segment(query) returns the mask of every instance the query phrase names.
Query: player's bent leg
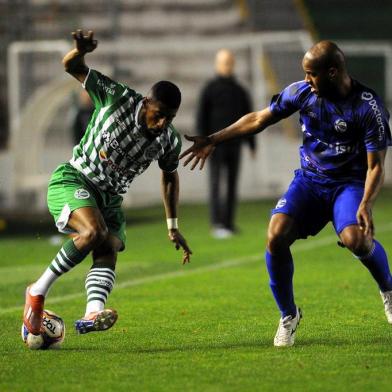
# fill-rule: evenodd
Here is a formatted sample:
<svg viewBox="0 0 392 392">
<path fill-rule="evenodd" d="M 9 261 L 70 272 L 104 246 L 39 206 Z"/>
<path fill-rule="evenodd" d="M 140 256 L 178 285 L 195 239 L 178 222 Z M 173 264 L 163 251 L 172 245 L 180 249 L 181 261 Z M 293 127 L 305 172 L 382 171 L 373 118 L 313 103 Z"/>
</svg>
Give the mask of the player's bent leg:
<svg viewBox="0 0 392 392">
<path fill-rule="evenodd" d="M 41 328 L 43 310 L 45 298 L 50 288 L 57 279 L 80 263 L 87 256 L 88 252 L 86 251 L 79 251 L 75 246 L 74 241 L 71 239 L 66 241 L 51 263 L 38 280 L 26 289 L 24 315 L 23 314 L 24 323 L 29 332 L 34 334 L 38 334 Z"/>
<path fill-rule="evenodd" d="M 92 207 L 84 207 L 73 211 L 67 225 L 77 233 L 74 238 L 75 245 L 80 251 L 88 252 L 94 249 L 104 242 L 108 237 L 108 230 L 103 217 L 98 208 Z"/>
<path fill-rule="evenodd" d="M 269 226 L 268 233 L 268 239 L 266 255 L 266 263 L 270 278 L 270 286 L 276 302 L 281 313 L 279 324 L 274 340 L 275 347 L 288 347 L 294 344 L 296 330 L 302 317 L 300 309 L 296 305 L 294 300 L 293 285 L 293 281 L 294 266 L 292 256 L 290 251 L 290 247 L 297 237 L 297 228 L 294 219 L 285 214 L 277 213 L 272 216 Z"/>
<path fill-rule="evenodd" d="M 392 324 L 392 276 L 390 272 L 387 255 L 383 247 L 380 243 L 369 236 L 365 236 L 363 232 L 358 225 L 349 225 L 340 234 L 340 238 L 343 243 L 362 263 L 369 271 L 379 286 L 381 296 L 384 306 L 384 310 L 389 324 Z"/>
<path fill-rule="evenodd" d="M 346 248 L 347 247 L 356 257 L 360 257 L 367 254 L 371 251 L 372 247 L 372 241 L 373 243 L 372 237 L 368 235 L 366 236 L 362 230 L 360 229 L 359 225 L 353 224 L 355 225 L 349 225 L 343 229 L 339 235 L 340 239 Z"/>
<path fill-rule="evenodd" d="M 29 332 L 34 334 L 38 334 L 41 328 L 43 307 L 45 298 L 51 286 L 57 279 L 80 263 L 87 255 L 91 249 L 102 241 L 107 235 L 107 229 L 102 217 L 98 209 L 91 207 L 83 207 L 72 212 L 67 225 L 77 233 L 74 238 L 66 241 L 49 266 L 37 281 L 31 285 L 26 289 L 25 304 L 23 317 L 24 323 Z"/>
<path fill-rule="evenodd" d="M 268 251 L 272 254 L 278 254 L 286 251 L 293 243 L 297 239 L 298 233 L 297 227 L 294 219 L 288 215 L 283 213 L 275 213 L 271 218 L 268 229 L 268 238 L 267 247 Z"/>
<path fill-rule="evenodd" d="M 91 207 L 84 207 L 76 210 L 71 213 L 67 226 L 76 232 L 73 238 L 66 241 L 49 266 L 42 276 L 31 286 L 30 294 L 34 296 L 39 295 L 46 296 L 51 286 L 56 279 L 76 266 L 84 259 L 92 248 L 104 240 L 107 235 L 107 229 L 102 217 L 98 209 Z"/>
<path fill-rule="evenodd" d="M 113 288 L 115 280 L 115 266 L 117 257 L 117 253 L 123 246 L 122 241 L 110 234 L 107 239 L 100 246 L 93 250 L 93 265 L 87 275 L 85 285 L 87 296 L 87 303 L 85 316 L 75 322 L 75 329 L 82 334 L 95 331 L 103 331 L 112 327 L 117 320 L 118 316 L 116 310 L 109 308 L 105 309 L 106 302 Z"/>
<path fill-rule="evenodd" d="M 268 232 L 268 238 L 266 256 L 266 263 L 270 278 L 270 286 L 283 318 L 289 315 L 295 317 L 296 309 L 294 299 L 292 279 L 293 279 L 294 268 L 292 256 L 290 250 L 290 246 L 296 239 L 297 233 L 295 221 L 289 215 L 279 213 L 273 215 L 270 222 Z"/>
</svg>

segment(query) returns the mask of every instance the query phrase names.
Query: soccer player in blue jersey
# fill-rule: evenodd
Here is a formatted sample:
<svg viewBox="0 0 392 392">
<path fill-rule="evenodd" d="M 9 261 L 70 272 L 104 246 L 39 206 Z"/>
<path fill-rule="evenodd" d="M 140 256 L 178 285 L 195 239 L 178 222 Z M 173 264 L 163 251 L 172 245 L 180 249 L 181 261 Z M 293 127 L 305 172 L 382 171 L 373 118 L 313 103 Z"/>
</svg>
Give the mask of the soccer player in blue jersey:
<svg viewBox="0 0 392 392">
<path fill-rule="evenodd" d="M 199 163 L 202 170 L 206 159 L 213 151 L 216 145 L 227 140 L 260 132 L 270 125 L 299 111 L 304 143 L 300 147 L 301 168 L 295 171 L 295 176 L 288 189 L 273 209 L 268 231 L 266 262 L 270 278 L 270 287 L 281 313 L 279 325 L 274 341 L 274 346 L 293 346 L 295 337 L 295 332 L 302 316 L 295 302 L 292 283 L 294 267 L 290 247 L 295 240 L 316 234 L 331 220 L 341 245 L 347 247 L 367 268 L 379 287 L 388 323 L 392 324 L 392 279 L 385 250 L 379 242 L 374 239 L 374 225 L 371 210 L 384 178 L 384 162 L 387 149 L 391 144 L 391 135 L 388 123 L 389 113 L 375 92 L 350 77 L 347 71 L 344 54 L 332 41 L 321 41 L 307 51 L 302 62 L 305 79 L 292 84 L 272 98 L 270 106 L 260 111 L 247 114 L 228 127 L 207 137 L 193 136 L 186 139 L 195 143 L 179 157 L 187 156 L 184 166 L 191 162 L 192 171 Z"/>
</svg>

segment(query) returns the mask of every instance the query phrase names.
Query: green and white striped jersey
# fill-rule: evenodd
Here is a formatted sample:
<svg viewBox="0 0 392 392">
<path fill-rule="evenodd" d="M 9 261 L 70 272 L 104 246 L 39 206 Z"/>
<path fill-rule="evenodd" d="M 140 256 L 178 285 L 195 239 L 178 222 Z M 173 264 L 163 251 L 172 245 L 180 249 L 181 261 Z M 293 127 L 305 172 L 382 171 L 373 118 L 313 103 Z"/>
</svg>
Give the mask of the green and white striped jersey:
<svg viewBox="0 0 392 392">
<path fill-rule="evenodd" d="M 90 69 L 83 86 L 87 91 L 92 99 L 95 106 L 95 110 L 82 139 L 78 145 L 73 148 L 73 156 L 69 163 L 84 175 L 100 189 L 115 194 L 122 194 L 126 192 L 133 179 L 145 171 L 154 160 L 158 161 L 159 166 L 162 170 L 171 172 L 177 169 L 179 162 L 178 158 L 181 148 L 181 141 L 180 136 L 173 126 L 171 125 L 157 137 L 149 137 L 142 132 L 138 119 L 138 115 L 142 105 L 143 96 L 137 93 L 125 85 L 116 82 L 95 70 Z"/>
</svg>

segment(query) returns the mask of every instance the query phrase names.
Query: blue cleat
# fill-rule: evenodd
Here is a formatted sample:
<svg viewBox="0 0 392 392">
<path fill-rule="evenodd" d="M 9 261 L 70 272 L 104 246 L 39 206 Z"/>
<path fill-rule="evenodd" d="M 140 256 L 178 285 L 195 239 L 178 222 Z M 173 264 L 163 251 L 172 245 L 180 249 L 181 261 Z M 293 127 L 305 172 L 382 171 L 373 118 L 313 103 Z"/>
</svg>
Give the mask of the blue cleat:
<svg viewBox="0 0 392 392">
<path fill-rule="evenodd" d="M 89 315 L 79 320 L 75 321 L 74 325 L 76 330 L 80 334 L 85 334 L 90 332 L 99 331 L 104 331 L 110 329 L 116 322 L 118 317 L 117 312 L 113 309 L 104 309 L 104 310 L 97 312 L 90 313 Z"/>
</svg>

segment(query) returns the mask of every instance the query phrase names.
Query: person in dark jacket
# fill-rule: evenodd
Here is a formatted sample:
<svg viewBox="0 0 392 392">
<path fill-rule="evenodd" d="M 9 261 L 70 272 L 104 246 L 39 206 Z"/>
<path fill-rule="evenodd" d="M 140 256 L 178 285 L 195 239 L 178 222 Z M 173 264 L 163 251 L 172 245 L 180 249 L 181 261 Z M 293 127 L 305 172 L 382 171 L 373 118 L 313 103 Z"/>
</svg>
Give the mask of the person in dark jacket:
<svg viewBox="0 0 392 392">
<path fill-rule="evenodd" d="M 73 132 L 73 141 L 74 145 L 78 145 L 84 135 L 92 115 L 94 111 L 94 106 L 88 93 L 83 88 L 80 92 L 78 99 L 78 105 L 76 114 L 72 124 Z"/>
<path fill-rule="evenodd" d="M 201 136 L 207 136 L 212 132 L 227 126 L 252 110 L 249 96 L 246 90 L 237 81 L 234 75 L 235 59 L 233 53 L 226 49 L 220 49 L 216 55 L 215 62 L 216 76 L 207 82 L 200 95 L 197 116 L 197 130 Z M 235 222 L 235 212 L 237 200 L 237 187 L 241 153 L 241 140 L 236 140 L 223 143 L 217 147 L 210 160 L 209 187 L 210 222 L 213 236 L 217 238 L 228 238 L 236 232 Z M 254 137 L 250 137 L 245 140 L 249 145 L 253 156 L 255 155 L 256 145 Z"/>
</svg>

